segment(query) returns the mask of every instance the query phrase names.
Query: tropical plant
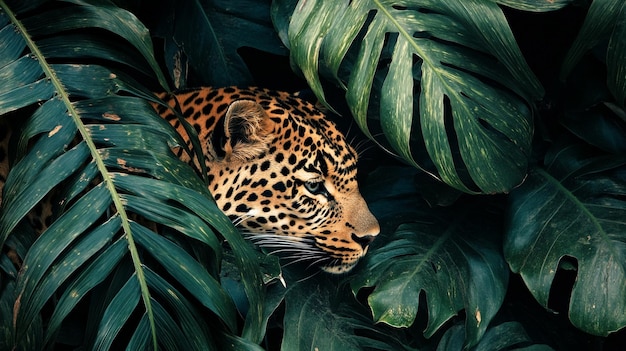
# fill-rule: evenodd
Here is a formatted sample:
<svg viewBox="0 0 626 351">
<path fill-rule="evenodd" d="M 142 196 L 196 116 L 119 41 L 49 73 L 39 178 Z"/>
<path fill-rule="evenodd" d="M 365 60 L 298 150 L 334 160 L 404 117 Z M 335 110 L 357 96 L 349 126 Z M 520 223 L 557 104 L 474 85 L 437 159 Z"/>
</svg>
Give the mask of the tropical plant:
<svg viewBox="0 0 626 351">
<path fill-rule="evenodd" d="M 47 348 L 273 350 L 347 350 L 574 349 L 593 345 L 620 349 L 626 323 L 626 6 L 621 0 L 536 2 L 523 0 L 403 1 L 371 0 L 354 1 L 304 0 L 170 1 L 42 0 L 25 2 L 0 0 L 0 127 L 16 132 L 11 171 L 4 187 L 0 215 L 0 349 L 35 350 Z M 264 85 L 272 88 L 303 85 L 275 67 L 288 56 L 293 69 L 328 108 L 352 116 L 360 129 L 377 147 L 362 156 L 362 191 L 383 229 L 362 263 L 350 274 L 334 278 L 296 264 L 284 267 L 243 240 L 216 207 L 204 185 L 203 172 L 179 161 L 170 151 L 181 139 L 153 110 L 149 103 L 160 103 L 151 92 L 204 85 Z M 24 220 L 43 198 L 50 201 L 54 220 L 40 237 Z M 560 57 L 541 45 L 537 22 L 570 29 L 549 43 L 563 42 Z"/>
<path fill-rule="evenodd" d="M 1 3 L 2 70 L 1 113 L 16 130 L 25 116 L 13 166 L 4 186 L 0 230 L 1 246 L 14 253 L 21 266 L 19 274 L 4 250 L 2 258 L 2 349 L 35 350 L 54 346 L 67 327 L 66 320 L 80 308 L 87 309 L 86 324 L 74 339 L 61 338 L 60 342 L 81 344 L 100 349 L 108 349 L 115 345 L 122 331 L 129 348 L 235 349 L 251 342 L 258 343 L 263 335 L 260 322 L 262 293 L 256 255 L 215 206 L 201 178 L 171 153 L 170 145 L 184 144 L 169 125 L 156 115 L 148 101 L 159 103 L 150 91 L 132 79 L 133 74 L 154 77 L 167 90 L 165 79 L 155 60 L 148 30 L 133 14 L 106 2 L 68 1 L 35 8 L 35 3 Z M 242 277 L 252 308 L 241 339 L 238 329 L 235 303 L 218 281 L 222 249 L 215 230 L 228 239 L 241 270 L 249 273 Z M 54 221 L 34 243 L 22 219 L 47 195 L 53 205 Z M 163 226 L 163 235 L 155 235 L 139 217 Z"/>
</svg>

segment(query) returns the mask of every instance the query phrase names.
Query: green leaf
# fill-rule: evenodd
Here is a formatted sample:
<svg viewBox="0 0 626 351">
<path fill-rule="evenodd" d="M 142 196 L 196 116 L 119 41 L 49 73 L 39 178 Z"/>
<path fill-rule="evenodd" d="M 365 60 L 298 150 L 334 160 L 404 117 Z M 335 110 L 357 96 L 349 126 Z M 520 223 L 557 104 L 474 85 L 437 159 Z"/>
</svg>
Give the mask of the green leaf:
<svg viewBox="0 0 626 351">
<path fill-rule="evenodd" d="M 66 36 L 48 38 L 38 41 L 38 45 L 44 56 L 57 59 L 63 59 L 68 58 L 72 59 L 93 60 L 107 60 L 124 65 L 141 72 L 146 76 L 151 76 L 152 72 L 146 61 L 142 58 L 132 54 L 133 47 L 115 37 L 111 38 L 103 37 L 98 41 L 94 41 L 92 36 L 80 34 L 71 34 Z"/>
<path fill-rule="evenodd" d="M 561 79 L 565 80 L 570 75 L 574 68 L 588 51 L 596 47 L 604 48 L 604 44 L 608 41 L 606 48 L 606 73 L 602 72 L 602 75 L 606 74 L 606 83 L 617 103 L 623 109 L 626 104 L 626 65 L 623 58 L 626 54 L 626 6 L 621 0 L 608 0 L 606 1 L 593 1 L 590 6 L 583 25 L 568 52 L 561 69 Z"/>
<path fill-rule="evenodd" d="M 371 137 L 375 129 L 367 113 L 380 114 L 380 125 L 391 148 L 409 163 L 431 173 L 450 185 L 465 192 L 497 193 L 507 191 L 521 182 L 526 172 L 533 129 L 527 104 L 544 94 L 541 86 L 526 64 L 502 12 L 495 3 L 487 1 L 446 2 L 424 1 L 405 2 L 400 7 L 389 1 L 373 0 L 349 2 L 302 1 L 295 7 L 288 30 L 292 62 L 297 65 L 318 97 L 324 102 L 324 94 L 319 75 L 326 74 L 347 88 L 346 98 L 355 119 L 363 131 Z M 286 0 L 274 2 L 276 11 L 287 11 Z M 285 31 L 284 20 L 275 19 L 280 31 Z M 378 113 L 371 109 L 380 105 Z"/>
<path fill-rule="evenodd" d="M 576 2 L 576 0 L 560 0 L 546 1 L 524 0 L 496 0 L 497 3 L 516 9 L 524 11 L 541 12 L 558 10 L 563 8 Z"/>
<path fill-rule="evenodd" d="M 617 22 L 611 34 L 607 50 L 607 74 L 608 86 L 619 105 L 623 108 L 626 106 L 626 63 L 624 59 L 626 56 L 626 6 L 622 5 Z"/>
<path fill-rule="evenodd" d="M 127 346 L 127 350 L 143 349 L 147 349 L 150 339 L 150 319 L 148 315 L 144 314 L 138 324 Z"/>
<path fill-rule="evenodd" d="M 160 298 L 154 302 L 162 301 L 161 303 L 170 308 L 177 320 L 169 323 L 157 323 L 161 330 L 165 330 L 170 326 L 180 326 L 179 332 L 174 334 L 178 339 L 185 339 L 183 340 L 175 340 L 181 350 L 190 350 L 215 349 L 214 343 L 209 332 L 209 327 L 204 321 L 199 311 L 178 290 L 159 275 L 148 269 L 146 273 L 148 284 Z M 158 312 L 164 316 L 157 315 L 157 322 L 159 318 L 174 318 L 166 315 L 162 310 Z M 172 349 L 167 347 L 164 349 Z"/>
<path fill-rule="evenodd" d="M 44 180 L 38 179 L 33 179 L 19 178 L 20 170 L 11 173 L 4 187 L 11 189 L 6 192 L 6 196 L 3 200 L 3 210 L 0 216 L 0 243 L 4 242 L 9 234 L 23 217 L 55 186 L 70 175 L 74 173 L 86 159 L 88 156 L 88 150 L 85 144 L 81 143 L 74 148 L 57 158 L 38 174 Z M 25 158 L 20 165 L 26 171 L 39 168 L 36 166 L 29 166 L 34 162 L 39 162 L 37 152 L 29 154 L 33 156 L 27 160 Z M 41 141 L 34 149 L 45 148 L 50 144 Z"/>
<path fill-rule="evenodd" d="M 385 323 L 395 327 L 408 327 L 414 324 L 419 309 L 420 295 L 425 294 L 428 313 L 428 324 L 424 333 L 426 337 L 432 336 L 449 320 L 463 309 L 466 313 L 465 328 L 466 338 L 465 343 L 471 346 L 478 342 L 503 301 L 508 281 L 508 272 L 498 245 L 499 228 L 498 221 L 498 211 L 479 199 L 466 200 L 449 208 L 432 208 L 420 200 L 412 181 L 412 173 L 405 168 L 381 168 L 371 175 L 369 181 L 376 181 L 371 186 L 379 191 L 371 192 L 369 186 L 362 188 L 370 208 L 380 221 L 383 229 L 381 237 L 374 241 L 369 252 L 351 280 L 351 285 L 355 294 L 364 287 L 376 287 L 367 299 L 375 321 Z"/>
<path fill-rule="evenodd" d="M 264 349 L 258 345 L 247 340 L 243 338 L 237 337 L 232 335 L 224 334 L 223 336 L 224 340 L 221 346 L 220 350 L 241 351 L 264 351 Z"/>
<path fill-rule="evenodd" d="M 216 280 L 207 273 L 198 262 L 194 260 L 183 250 L 161 236 L 155 235 L 147 229 L 133 222 L 131 227 L 138 243 L 149 252 L 160 263 L 169 271 L 178 273 L 175 278 L 181 284 L 197 299 L 206 307 L 215 313 L 232 331 L 236 330 L 235 308 L 233 302 Z"/>
<path fill-rule="evenodd" d="M 84 6 L 73 6 L 69 12 L 66 8 L 53 9 L 44 13 L 25 18 L 23 22 L 32 36 L 49 36 L 64 31 L 89 28 L 100 28 L 117 35 L 125 40 L 140 52 L 151 68 L 158 79 L 162 87 L 167 88 L 166 80 L 153 55 L 154 50 L 150 38 L 150 34 L 147 28 L 131 13 L 110 3 L 99 1 L 77 1 L 68 1 Z"/>
<path fill-rule="evenodd" d="M 59 234 L 57 227 L 61 227 L 62 220 L 55 222 L 56 226 L 52 228 L 48 235 L 37 242 L 29 252 L 23 263 L 24 277 L 20 282 L 27 282 L 22 286 L 17 286 L 21 289 L 19 310 L 16 310 L 19 332 L 21 324 L 29 326 L 36 311 L 40 310 L 51 297 L 79 267 L 99 252 L 103 247 L 111 242 L 113 236 L 118 232 L 121 227 L 119 218 L 115 217 L 77 240 L 75 235 L 85 228 L 78 228 L 74 231 L 67 229 Z M 79 241 L 67 249 L 67 253 L 63 255 L 58 253 L 65 251 L 66 246 L 70 245 L 70 240 Z M 60 257 L 52 265 L 48 265 L 47 258 L 55 258 Z M 47 270 L 46 274 L 40 280 L 36 274 L 43 271 Z M 43 268 L 35 270 L 29 269 L 30 264 Z M 93 208 L 94 204 L 85 205 L 78 203 L 88 209 Z M 79 214 L 70 210 L 67 216 Z"/>
<path fill-rule="evenodd" d="M 214 260 L 213 264 L 217 265 L 221 257 L 221 247 L 217 238 L 209 226 L 198 217 L 188 211 L 171 206 L 164 205 L 154 208 L 154 199 L 124 195 L 122 197 L 130 211 L 141 214 L 145 218 L 154 222 L 164 224 L 171 228 L 175 229 L 188 236 L 203 242 L 213 249 Z"/>
<path fill-rule="evenodd" d="M 624 16 L 624 10 L 625 4 L 620 0 L 607 0 L 605 1 L 593 1 L 590 6 L 581 29 L 566 56 L 561 71 L 561 79 L 565 79 L 587 51 L 597 45 L 602 41 L 612 36 L 610 32 L 613 32 L 617 22 Z M 624 42 L 624 36 L 616 36 L 614 40 Z M 613 67 L 620 64 L 612 60 Z M 619 35 L 620 29 L 612 35 Z M 618 53 L 620 49 L 614 52 Z M 614 42 L 613 45 L 618 44 Z"/>
<path fill-rule="evenodd" d="M 253 48 L 278 55 L 287 54 L 274 32 L 269 16 L 269 3 L 250 0 L 220 0 L 211 2 L 201 1 L 172 2 L 161 9 L 169 21 L 162 21 L 156 31 L 158 35 L 165 39 L 166 51 L 166 62 L 168 69 L 174 80 L 174 85 L 180 89 L 195 85 L 229 86 L 234 85 L 246 86 L 254 83 L 249 71 L 238 50 L 243 47 Z M 188 78 L 187 65 L 190 69 Z M 207 62 L 211 63 L 209 70 Z"/>
<path fill-rule="evenodd" d="M 62 322 L 67 316 L 72 311 L 85 295 L 104 280 L 112 271 L 128 251 L 126 240 L 119 239 L 108 247 L 105 251 L 89 264 L 89 266 L 81 271 L 79 276 L 72 280 L 68 287 L 64 290 L 58 301 L 53 314 L 50 320 L 46 336 L 46 343 L 50 342 L 60 327 Z"/>
<path fill-rule="evenodd" d="M 187 187 L 175 186 L 171 183 L 167 188 L 159 186 L 157 182 L 147 179 L 133 179 L 120 174 L 113 178 L 117 186 L 130 192 L 141 194 L 151 194 L 158 198 L 177 202 L 184 206 L 208 223 L 226 238 L 232 249 L 236 263 L 251 307 L 247 315 L 243 334 L 245 338 L 258 342 L 262 340 L 264 332 L 264 306 L 262 302 L 264 297 L 263 277 L 260 271 L 260 265 L 257 254 L 250 244 L 245 241 L 229 220 L 218 208 L 205 187 L 197 190 L 202 192 L 202 196 Z M 211 237 L 197 237 L 213 246 Z M 202 234 L 198 232 L 192 235 L 196 236 Z"/>
<path fill-rule="evenodd" d="M 21 56 L 27 46 L 27 42 L 4 10 L 0 12 L 0 22 L 3 26 L 0 30 L 0 71 L 0 78 L 3 83 L 0 87 L 0 115 L 12 111 L 39 101 L 45 100 L 50 98 L 54 92 L 52 84 L 46 79 L 40 80 L 44 73 L 39 64 L 33 55 L 27 55 Z"/>
<path fill-rule="evenodd" d="M 75 110 L 85 119 L 110 124 L 137 125 L 141 125 L 141 127 L 161 134 L 168 139 L 168 143 L 175 145 L 184 144 L 184 140 L 173 128 L 169 123 L 162 118 L 156 118 L 155 112 L 153 108 L 147 101 L 131 96 L 110 96 L 98 99 L 83 100 L 75 102 Z"/>
<path fill-rule="evenodd" d="M 215 310 L 218 317 L 211 325 L 214 335 L 224 332 L 226 324 L 234 333 L 236 320 L 232 303 L 212 276 L 177 245 L 183 243 L 184 236 L 174 242 L 145 239 L 156 234 L 138 226 L 138 235 L 130 230 L 126 199 L 138 213 L 159 218 L 163 222 L 211 245 L 218 254 L 210 255 L 215 272 L 220 263 L 219 242 L 207 224 L 207 217 L 219 227 L 235 231 L 221 213 L 210 199 L 207 189 L 191 168 L 173 156 L 170 147 L 183 142 L 170 125 L 155 114 L 150 105 L 138 97 L 155 103 L 155 96 L 133 78 L 148 71 L 143 63 L 158 70 L 147 31 L 132 14 L 115 7 L 109 2 L 70 1 L 63 4 L 53 3 L 18 18 L 1 0 L 0 35 L 11 46 L 0 54 L 0 72 L 7 81 L 0 89 L 0 113 L 17 119 L 9 125 L 21 126 L 21 119 L 28 117 L 17 146 L 17 161 L 4 185 L 0 222 L 2 280 L 12 268 L 7 260 L 5 241 L 18 249 L 19 258 L 28 249 L 17 283 L 16 326 L 12 326 L 13 345 L 30 345 L 26 339 L 38 332 L 38 344 L 46 334 L 46 345 L 53 349 L 66 328 L 65 321 L 79 307 L 90 308 L 83 347 L 109 348 L 119 342 L 118 332 L 123 328 L 132 332 L 146 346 L 169 345 L 180 329 L 192 335 L 181 304 L 174 303 L 163 286 L 185 287 L 181 296 L 190 294 Z M 22 228 L 27 214 L 46 195 L 53 213 L 48 230 L 29 248 L 21 248 L 22 242 L 14 239 Z M 113 181 L 112 174 L 121 171 L 154 178 L 151 187 L 126 185 L 129 189 L 140 190 L 129 196 Z M 170 285 L 158 285 L 144 275 L 153 265 L 160 271 L 165 265 L 167 272 L 163 277 Z M 166 330 L 169 340 L 160 340 L 156 320 L 169 322 L 178 318 L 184 322 Z M 182 188 L 185 196 L 199 197 L 204 200 L 178 200 Z M 110 38 L 126 38 L 119 51 Z M 252 259 L 245 267 L 248 271 L 259 270 Z M 22 41 L 15 44 L 9 31 L 17 32 Z M 259 286 L 260 279 L 252 281 L 246 277 L 247 286 Z M 144 315 L 141 321 L 134 319 L 135 311 Z M 157 252 L 158 261 L 144 254 Z M 262 294 L 257 292 L 250 300 L 256 302 Z M 234 245 L 248 245 L 240 238 Z M 66 44 L 75 39 L 72 51 Z M 136 234 L 144 246 L 135 244 Z M 115 66 L 123 68 L 123 73 L 110 67 Z M 148 201 L 159 210 L 145 206 Z M 159 192 L 154 188 L 165 189 L 165 195 Z M 180 339 L 184 350 L 189 345 Z M 172 198 L 183 205 L 173 205 Z M 139 182 L 137 176 L 127 178 Z M 167 256 L 173 251 L 178 257 Z M 53 311 L 51 319 L 47 307 Z M 196 214 L 202 210 L 202 219 Z"/>
<path fill-rule="evenodd" d="M 626 203 L 623 198 L 626 193 L 625 160 L 623 156 L 607 156 L 594 154 L 581 147 L 571 145 L 556 148 L 547 155 L 547 168 L 537 168 L 532 171 L 525 183 L 511 194 L 510 212 L 504 246 L 505 256 L 512 270 L 521 275 L 530 291 L 541 305 L 547 307 L 551 287 L 561 264 L 568 262 L 573 263 L 577 270 L 576 282 L 572 289 L 569 307 L 569 318 L 574 325 L 587 333 L 605 335 L 626 326 L 626 266 L 626 249 L 624 245 L 626 229 Z"/>
<path fill-rule="evenodd" d="M 43 349 L 43 340 L 42 335 L 43 327 L 42 318 L 37 317 L 25 332 L 25 337 L 17 340 L 13 327 L 13 310 L 15 302 L 18 297 L 14 279 L 4 281 L 0 294 L 0 349 L 5 350 L 17 349 L 18 350 L 39 350 Z M 2 258 L 7 257 L 3 255 Z"/>
<path fill-rule="evenodd" d="M 539 344 L 523 347 L 532 341 L 528 336 L 521 324 L 514 322 L 506 322 L 501 324 L 488 328 L 484 336 L 478 344 L 468 350 L 475 351 L 519 350 L 531 351 L 548 351 L 553 349 L 548 346 Z M 464 345 L 465 334 L 463 326 L 457 325 L 446 331 L 438 345 L 437 351 L 444 351 L 465 350 Z"/>
<path fill-rule="evenodd" d="M 0 38 L 3 38 L 0 42 L 0 52 L 4 53 L 0 57 L 0 67 L 4 68 L 7 65 L 13 62 L 22 54 L 24 49 L 26 46 L 24 39 L 11 23 L 8 17 L 4 12 L 0 12 L 0 25 L 3 27 L 0 30 Z"/>
<path fill-rule="evenodd" d="M 294 284 L 285 297 L 284 333 L 281 350 L 338 350 L 361 350 L 350 319 L 339 314 L 331 308 L 336 286 L 327 281 L 323 283 L 317 279 L 311 279 L 303 283 Z"/>
<path fill-rule="evenodd" d="M 606 83 L 606 68 L 602 63 L 597 63 L 593 60 L 587 60 L 569 76 L 567 89 L 564 94 L 565 98 L 564 103 L 565 108 L 560 121 L 565 128 L 585 142 L 609 153 L 620 154 L 626 152 L 626 130 L 622 121 L 626 118 L 625 111 L 615 104 Z"/>
<path fill-rule="evenodd" d="M 141 289 L 136 275 L 132 275 L 128 280 L 124 286 L 116 293 L 113 299 L 106 309 L 103 316 L 99 327 L 98 332 L 93 348 L 95 350 L 108 350 L 115 339 L 117 335 L 128 320 L 131 314 L 137 307 L 141 298 Z"/>
<path fill-rule="evenodd" d="M 386 141 L 378 141 L 387 144 L 407 162 L 432 174 L 461 191 L 491 193 L 506 192 L 521 182 L 526 173 L 533 128 L 528 103 L 542 97 L 543 89 L 526 64 L 501 9 L 492 1 L 441 2 L 437 1 L 407 1 L 401 5 L 385 0 L 339 2 L 319 1 L 301 1 L 295 6 L 287 31 L 284 20 L 274 17 L 280 32 L 287 32 L 291 58 L 320 100 L 324 101 L 324 91 L 319 77 L 322 73 L 347 88 L 346 98 L 354 118 L 365 133 L 371 137 L 378 128 L 370 122 L 378 116 Z M 286 13 L 292 1 L 274 1 L 274 10 Z"/>
<path fill-rule="evenodd" d="M 175 186 L 171 184 L 166 188 L 162 187 L 157 183 L 148 179 L 133 179 L 120 174 L 113 178 L 117 186 L 131 192 L 150 194 L 158 198 L 178 202 L 203 219 L 225 237 L 231 247 L 251 308 L 246 317 L 243 336 L 248 339 L 258 343 L 262 340 L 264 332 L 264 306 L 263 302 L 264 296 L 263 277 L 260 271 L 260 263 L 256 252 L 249 243 L 245 241 L 229 220 L 217 207 L 206 188 L 202 187 L 202 196 L 187 187 Z M 208 237 L 196 237 L 210 244 L 214 240 Z M 192 235 L 196 236 L 203 234 L 199 232 Z"/>
</svg>

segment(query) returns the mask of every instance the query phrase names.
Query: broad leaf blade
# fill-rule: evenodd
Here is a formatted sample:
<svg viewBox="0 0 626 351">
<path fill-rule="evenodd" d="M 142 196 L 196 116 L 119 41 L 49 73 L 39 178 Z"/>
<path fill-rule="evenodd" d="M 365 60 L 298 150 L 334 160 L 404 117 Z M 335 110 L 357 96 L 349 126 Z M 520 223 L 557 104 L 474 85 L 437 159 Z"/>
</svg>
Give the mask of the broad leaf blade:
<svg viewBox="0 0 626 351">
<path fill-rule="evenodd" d="M 347 98 L 351 110 L 362 130 L 371 137 L 378 128 L 370 123 L 380 114 L 380 126 L 388 143 L 405 161 L 438 177 L 448 184 L 463 191 L 489 193 L 506 192 L 520 183 L 526 173 L 533 130 L 528 103 L 543 95 L 543 89 L 526 64 L 501 10 L 494 2 L 476 1 L 457 2 L 407 1 L 400 6 L 385 0 L 349 2 L 300 1 L 294 10 L 289 27 L 289 42 L 292 62 L 298 66 L 319 98 L 323 100 L 323 90 L 318 76 L 325 73 L 348 87 Z M 278 1 L 274 8 L 284 12 L 287 6 Z M 374 115 L 366 119 L 366 111 Z"/>
<path fill-rule="evenodd" d="M 486 331 L 484 336 L 478 344 L 469 350 L 476 351 L 518 350 L 531 351 L 549 351 L 553 349 L 548 346 L 539 344 L 526 346 L 532 341 L 527 334 L 522 325 L 516 322 L 507 322 L 491 327 Z M 464 345 L 465 333 L 462 326 L 456 325 L 449 329 L 443 336 L 437 347 L 437 351 L 464 350 Z"/>
<path fill-rule="evenodd" d="M 337 287 L 328 281 L 321 283 L 313 279 L 303 282 L 295 283 L 285 297 L 284 334 L 281 349 L 285 351 L 314 350 L 354 351 L 361 350 L 350 319 L 337 313 L 332 307 L 333 291 Z"/>
<path fill-rule="evenodd" d="M 382 168 L 370 176 L 369 181 L 376 181 L 375 191 L 366 186 L 362 189 L 371 209 L 383 225 L 383 233 L 391 231 L 374 242 L 367 256 L 351 281 L 352 288 L 355 293 L 363 287 L 376 287 L 367 299 L 375 321 L 398 327 L 412 326 L 418 314 L 420 294 L 425 294 L 428 312 L 428 323 L 424 336 L 430 337 L 441 328 L 443 324 L 462 310 L 466 313 L 465 328 L 466 344 L 472 345 L 478 342 L 503 301 L 508 279 L 508 272 L 497 244 L 499 231 L 498 212 L 476 198 L 448 209 L 432 208 L 421 201 L 411 180 L 415 174 L 404 169 L 388 169 Z M 393 232 L 398 223 L 403 223 Z M 392 189 L 385 192 L 379 189 Z"/>
<path fill-rule="evenodd" d="M 79 144 L 77 147 L 58 157 L 38 174 L 43 177 L 44 181 L 36 179 L 37 186 L 34 186 L 33 182 L 18 184 L 7 181 L 7 186 L 14 186 L 13 191 L 20 190 L 3 202 L 3 210 L 0 216 L 0 242 L 3 242 L 9 234 L 15 227 L 40 200 L 55 186 L 75 172 L 87 158 L 89 154 L 85 144 Z M 18 173 L 11 173 L 15 182 L 21 182 L 16 177 Z M 21 166 L 28 165 L 25 161 Z"/>
<path fill-rule="evenodd" d="M 175 87 L 179 89 L 202 85 L 222 86 L 237 85 L 243 86 L 253 84 L 253 80 L 238 50 L 244 47 L 253 48 L 275 54 L 286 55 L 285 51 L 274 31 L 269 18 L 269 3 L 251 0 L 219 0 L 210 2 L 196 1 L 172 2 L 162 9 L 169 21 L 162 21 L 157 30 L 157 35 L 165 39 L 166 58 L 165 62 L 174 81 Z M 210 61 L 210 68 L 206 65 Z"/>
<path fill-rule="evenodd" d="M 552 11 L 560 9 L 573 3 L 577 0 L 560 0 L 546 1 L 524 0 L 496 0 L 497 3 L 513 8 L 520 10 L 527 11 L 537 12 Z"/>
<path fill-rule="evenodd" d="M 612 30 L 623 11 L 625 5 L 623 1 L 619 0 L 607 0 L 605 1 L 593 1 L 590 6 L 581 29 L 577 37 L 567 53 L 565 60 L 561 69 L 561 79 L 565 80 L 574 67 L 580 60 L 587 51 L 607 38 Z M 619 40 L 624 40 L 622 36 Z"/>
<path fill-rule="evenodd" d="M 619 105 L 623 108 L 626 106 L 626 19 L 626 6 L 622 6 L 617 23 L 611 34 L 607 50 L 607 74 L 608 86 Z"/>
<path fill-rule="evenodd" d="M 574 260 L 577 267 L 577 278 L 572 290 L 569 314 L 570 319 L 575 326 L 591 334 L 604 335 L 626 326 L 626 266 L 626 247 L 623 242 L 626 231 L 626 203 L 623 199 L 626 194 L 626 179 L 623 158 L 615 158 L 611 161 L 604 157 L 583 159 L 580 148 L 563 148 L 558 152 L 547 170 L 538 168 L 531 172 L 525 183 L 511 194 L 510 218 L 504 246 L 506 259 L 514 272 L 520 273 L 531 292 L 542 306 L 547 307 L 551 287 L 560 264 L 566 256 Z M 615 163 L 623 166 L 615 168 Z"/>
<path fill-rule="evenodd" d="M 48 230 L 30 249 L 25 260 L 24 274 L 18 277 L 18 289 L 22 294 L 17 302 L 17 346 L 36 329 L 42 334 L 42 321 L 49 327 L 46 344 L 54 348 L 55 334 L 82 297 L 89 292 L 93 297 L 88 306 L 101 311 L 91 318 L 86 333 L 87 346 L 107 349 L 117 341 L 120 328 L 137 328 L 146 345 L 158 346 L 159 340 L 155 318 L 170 321 L 160 308 L 164 304 L 149 290 L 144 272 L 152 262 L 144 262 L 143 248 L 135 244 L 122 194 L 110 177 L 114 169 L 156 178 L 154 185 L 166 190 L 171 183 L 185 185 L 186 195 L 208 196 L 206 188 L 189 167 L 173 157 L 169 147 L 181 142 L 169 125 L 157 116 L 148 104 L 139 105 L 137 96 L 154 102 L 156 98 L 130 75 L 147 71 L 140 62 L 144 59 L 157 70 L 147 32 L 134 16 L 108 2 L 92 6 L 89 1 L 68 1 L 62 7 L 52 4 L 41 11 L 30 12 L 21 22 L 12 19 L 25 41 L 21 51 L 30 50 L 38 60 L 16 57 L 15 50 L 8 50 L 3 62 L 13 66 L 4 71 L 9 84 L 2 87 L 0 112 L 5 113 L 48 99 L 32 116 L 18 145 L 20 164 L 11 170 L 11 180 L 5 184 L 2 214 L 3 236 L 17 233 L 13 228 L 46 193 L 61 197 L 60 203 L 52 202 L 53 221 Z M 222 289 L 203 267 L 188 256 L 181 255 L 185 265 L 170 257 L 164 264 L 169 270 L 168 279 L 178 280 L 204 303 L 212 296 L 197 288 L 206 278 L 218 290 Z M 97 28 L 95 33 L 124 37 L 137 51 L 106 53 L 112 42 L 91 35 L 92 30 L 76 31 L 83 28 Z M 208 236 L 210 229 L 193 212 L 185 208 L 184 215 L 195 228 L 203 228 L 205 236 L 197 236 L 219 249 L 217 240 Z M 225 322 L 234 331 L 234 312 L 224 318 L 222 311 L 229 305 L 219 300 L 214 307 L 221 316 L 215 323 L 215 333 L 223 332 Z M 55 308 L 50 325 L 39 317 L 43 306 Z M 147 193 L 141 193 L 142 198 L 132 200 L 145 204 L 146 199 L 170 200 Z M 79 38 L 80 50 L 67 50 L 67 40 Z M 125 74 L 106 66 L 112 61 L 123 64 Z M 113 164 L 107 164 L 105 147 L 113 151 L 108 155 L 119 156 Z M 108 299 L 102 290 L 111 285 L 117 295 Z M 135 310 L 144 315 L 139 327 L 131 316 Z M 174 207 L 162 206 L 165 216 L 175 214 Z M 202 216 L 217 216 L 218 209 L 214 206 Z M 62 297 L 58 303 L 47 304 L 54 293 Z M 106 249 L 112 239 L 121 234 L 120 241 Z M 30 110 L 24 110 L 12 115 L 25 118 Z M 97 231 L 108 225 L 116 227 L 103 233 Z M 100 268 L 87 264 L 88 260 L 104 265 Z M 180 273 L 189 267 L 193 277 Z M 213 266 L 219 266 L 219 255 L 215 255 Z M 43 83 L 51 85 L 46 89 L 35 89 Z M 101 185 L 94 187 L 90 182 L 95 179 Z M 85 64 L 96 58 L 98 65 Z M 150 213 L 143 206 L 137 212 Z M 114 96 L 121 91 L 127 96 Z M 22 76 L 12 73 L 22 70 Z M 152 309 L 153 300 L 159 305 Z M 151 237 L 156 233 L 142 233 Z M 124 283 L 116 286 L 116 279 Z M 55 59 L 51 65 L 47 58 Z M 104 295 L 103 302 L 96 299 Z M 54 93 L 58 98 L 50 99 Z"/>
<path fill-rule="evenodd" d="M 66 281 L 71 275 L 90 259 L 97 255 L 100 250 L 105 246 L 110 243 L 113 237 L 121 228 L 119 217 L 114 217 L 113 219 L 99 226 L 92 231 L 82 236 L 81 238 L 73 240 L 74 242 L 65 255 L 58 254 L 56 250 L 49 250 L 52 252 L 40 251 L 40 246 L 36 247 L 31 250 L 31 255 L 39 254 L 42 256 L 58 256 L 59 258 L 47 271 L 45 276 L 35 285 L 31 285 L 24 288 L 20 299 L 25 302 L 24 307 L 20 312 L 29 315 L 29 311 L 39 311 L 53 295 Z M 30 255 L 26 257 L 25 264 L 29 264 Z M 58 247 L 63 249 L 63 243 L 59 241 Z M 55 247 L 56 242 L 53 242 L 50 246 Z M 29 271 L 25 279 L 28 279 Z M 48 233 L 51 235 L 55 233 Z"/>
</svg>

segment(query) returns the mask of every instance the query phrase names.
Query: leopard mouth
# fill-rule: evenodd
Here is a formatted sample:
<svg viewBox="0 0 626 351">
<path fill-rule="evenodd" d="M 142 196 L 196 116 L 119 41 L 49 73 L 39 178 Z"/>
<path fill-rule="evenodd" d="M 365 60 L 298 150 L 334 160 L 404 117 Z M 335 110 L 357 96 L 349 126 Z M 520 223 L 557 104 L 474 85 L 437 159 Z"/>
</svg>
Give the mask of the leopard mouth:
<svg viewBox="0 0 626 351">
<path fill-rule="evenodd" d="M 245 238 L 253 243 L 258 247 L 262 248 L 271 254 L 276 255 L 286 260 L 287 264 L 301 263 L 311 267 L 317 267 L 324 272 L 332 274 L 344 274 L 350 272 L 357 264 L 362 256 L 348 261 L 333 255 L 324 250 L 316 244 L 315 239 L 311 237 L 300 237 L 263 233 L 253 232 L 246 230 L 241 231 Z M 363 254 L 368 250 L 364 250 Z"/>
<path fill-rule="evenodd" d="M 334 274 L 344 274 L 350 272 L 357 264 L 359 260 L 353 260 L 355 261 L 347 262 L 341 262 L 333 263 L 325 265 L 321 265 L 320 268 L 323 271 L 327 273 Z"/>
</svg>

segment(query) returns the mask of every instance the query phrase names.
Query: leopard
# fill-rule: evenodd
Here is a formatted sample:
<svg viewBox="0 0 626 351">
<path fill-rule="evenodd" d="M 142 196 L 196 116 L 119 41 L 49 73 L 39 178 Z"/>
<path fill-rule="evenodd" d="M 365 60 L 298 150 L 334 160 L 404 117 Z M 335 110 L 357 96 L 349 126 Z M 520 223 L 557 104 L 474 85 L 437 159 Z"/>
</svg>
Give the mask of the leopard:
<svg viewBox="0 0 626 351">
<path fill-rule="evenodd" d="M 185 145 L 176 145 L 171 149 L 182 161 L 192 164 L 197 169 L 205 169 L 208 189 L 219 208 L 232 222 L 244 237 L 262 249 L 297 262 L 305 262 L 331 274 L 342 274 L 351 271 L 367 252 L 371 243 L 380 231 L 379 223 L 370 210 L 359 189 L 357 178 L 358 153 L 348 142 L 345 136 L 318 106 L 297 94 L 255 87 L 204 87 L 157 95 L 163 103 L 152 102 L 153 109 L 181 135 Z M 196 152 L 185 124 L 192 127 L 198 137 L 205 168 L 201 167 L 190 155 Z M 0 139 L 0 156 L 7 154 L 6 141 Z M 0 174 L 0 183 L 5 177 Z"/>
</svg>

